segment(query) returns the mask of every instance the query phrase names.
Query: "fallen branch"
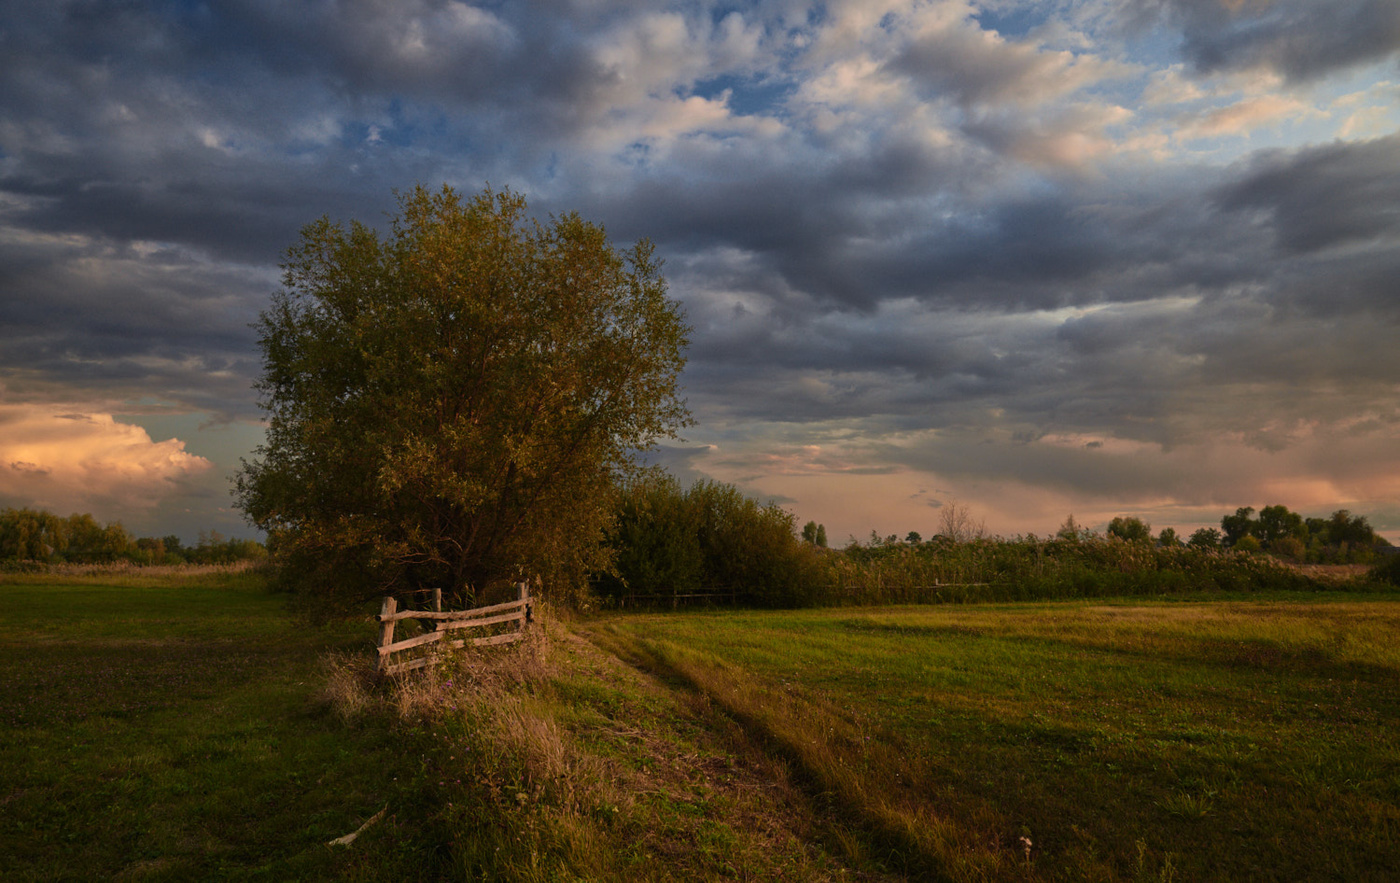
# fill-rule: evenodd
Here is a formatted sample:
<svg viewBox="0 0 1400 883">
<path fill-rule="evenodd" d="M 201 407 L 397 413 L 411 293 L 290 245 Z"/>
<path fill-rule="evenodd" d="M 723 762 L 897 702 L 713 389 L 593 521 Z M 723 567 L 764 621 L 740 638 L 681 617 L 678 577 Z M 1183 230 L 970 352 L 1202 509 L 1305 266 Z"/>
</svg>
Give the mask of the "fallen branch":
<svg viewBox="0 0 1400 883">
<path fill-rule="evenodd" d="M 387 810 L 387 803 L 386 806 L 382 809 L 353 832 L 328 842 L 327 846 L 349 846 L 369 827 L 382 819 Z"/>
</svg>

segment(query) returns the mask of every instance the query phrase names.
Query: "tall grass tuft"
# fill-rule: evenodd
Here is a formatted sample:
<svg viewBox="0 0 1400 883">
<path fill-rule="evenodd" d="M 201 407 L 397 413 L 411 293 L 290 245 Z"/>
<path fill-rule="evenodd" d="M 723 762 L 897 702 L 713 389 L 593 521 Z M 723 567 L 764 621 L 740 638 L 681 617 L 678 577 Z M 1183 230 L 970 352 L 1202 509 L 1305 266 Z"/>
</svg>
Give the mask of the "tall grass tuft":
<svg viewBox="0 0 1400 883">
<path fill-rule="evenodd" d="M 511 646 L 443 651 L 440 663 L 387 679 L 376 677 L 370 659 L 342 656 L 327 658 L 323 698 L 341 720 L 352 723 L 372 714 L 387 714 L 410 726 L 420 726 L 440 742 L 437 750 L 423 757 L 421 783 L 426 803 L 439 807 L 435 828 L 450 833 L 448 865 L 463 879 L 545 880 L 607 877 L 613 857 L 593 834 L 597 821 L 626 808 L 632 800 L 611 764 L 579 746 L 558 721 L 560 712 L 550 686 L 557 673 L 551 657 L 548 618 L 538 616 L 526 639 Z"/>
</svg>

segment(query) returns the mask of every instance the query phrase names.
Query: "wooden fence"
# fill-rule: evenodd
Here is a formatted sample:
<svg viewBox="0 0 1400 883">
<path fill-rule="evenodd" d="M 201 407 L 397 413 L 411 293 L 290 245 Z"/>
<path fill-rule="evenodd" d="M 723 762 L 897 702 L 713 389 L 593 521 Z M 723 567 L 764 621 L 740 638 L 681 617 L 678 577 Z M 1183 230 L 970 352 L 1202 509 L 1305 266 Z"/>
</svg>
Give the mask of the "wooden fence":
<svg viewBox="0 0 1400 883">
<path fill-rule="evenodd" d="M 615 597 L 619 608 L 635 607 L 652 608 L 666 606 L 673 608 L 684 606 L 728 604 L 733 607 L 750 598 L 750 593 L 736 590 L 708 590 L 683 592 L 673 591 L 667 592 L 626 593 Z"/>
<path fill-rule="evenodd" d="M 429 648 L 498 645 L 523 639 L 528 624 L 533 621 L 528 582 L 523 581 L 517 584 L 518 598 L 513 601 L 462 611 L 441 611 L 441 590 L 434 590 L 434 610 L 398 610 L 396 598 L 389 597 L 384 600 L 380 614 L 374 618 L 380 623 L 377 671 L 389 675 L 430 665 L 437 661 L 434 653 L 400 662 L 392 662 L 393 656 L 404 651 L 429 645 L 439 645 Z M 450 636 L 469 630 L 514 622 L 520 623 L 515 630 L 489 636 L 473 638 L 454 638 Z M 417 619 L 425 629 L 431 625 L 432 629 L 410 638 L 394 641 L 395 623 L 405 619 Z"/>
</svg>

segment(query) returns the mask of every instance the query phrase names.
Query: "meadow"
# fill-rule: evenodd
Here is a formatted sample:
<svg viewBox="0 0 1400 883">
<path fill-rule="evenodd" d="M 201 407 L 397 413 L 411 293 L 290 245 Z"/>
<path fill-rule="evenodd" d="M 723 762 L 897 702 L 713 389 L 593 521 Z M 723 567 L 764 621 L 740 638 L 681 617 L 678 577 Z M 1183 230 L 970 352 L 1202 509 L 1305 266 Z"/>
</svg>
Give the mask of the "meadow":
<svg viewBox="0 0 1400 883">
<path fill-rule="evenodd" d="M 268 593 L 262 575 L 248 570 L 163 568 L 71 574 L 0 574 L 0 669 L 5 671 L 0 713 L 0 880 L 382 879 L 413 877 L 431 866 L 435 840 L 419 823 L 410 794 L 421 767 L 409 726 L 345 728 L 324 701 L 324 653 L 368 651 L 369 641 L 362 625 L 313 627 L 288 614 L 286 597 Z M 326 842 L 352 831 L 388 804 L 394 811 L 362 837 L 372 849 L 331 849 Z"/>
<path fill-rule="evenodd" d="M 710 698 L 779 756 L 849 824 L 848 858 L 922 879 L 1387 880 L 1400 878 L 1400 611 L 1393 599 L 1307 594 L 1269 600 L 1072 602 L 634 617 L 589 627 L 596 640 L 645 668 L 675 677 Z"/>
<path fill-rule="evenodd" d="M 374 626 L 366 617 L 317 626 L 267 590 L 258 572 L 170 571 L 164 573 L 3 575 L 0 650 L 8 685 L 0 699 L 0 879 L 1000 880 L 1400 879 L 1400 593 L 1319 592 L 1002 603 L 569 617 L 547 611 L 524 645 L 465 653 L 399 682 L 376 682 L 370 670 Z M 375 818 L 351 846 L 327 845 Z"/>
</svg>

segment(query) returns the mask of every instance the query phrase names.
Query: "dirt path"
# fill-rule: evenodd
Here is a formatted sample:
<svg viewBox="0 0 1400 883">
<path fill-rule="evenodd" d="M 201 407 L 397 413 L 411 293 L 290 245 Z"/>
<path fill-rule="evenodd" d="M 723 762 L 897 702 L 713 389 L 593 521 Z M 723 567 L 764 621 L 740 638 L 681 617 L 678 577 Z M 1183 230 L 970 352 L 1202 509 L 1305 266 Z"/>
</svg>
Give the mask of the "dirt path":
<svg viewBox="0 0 1400 883">
<path fill-rule="evenodd" d="M 557 688 L 574 703 L 565 725 L 576 742 L 622 772 L 618 783 L 631 801 L 625 815 L 642 823 L 629 827 L 638 852 L 671 867 L 660 877 L 765 880 L 899 880 L 872 870 L 853 868 L 843 854 L 843 831 L 833 830 L 811 798 L 793 783 L 785 764 L 757 747 L 742 729 L 703 696 L 618 658 L 603 637 L 584 628 L 557 631 L 551 652 Z"/>
</svg>

